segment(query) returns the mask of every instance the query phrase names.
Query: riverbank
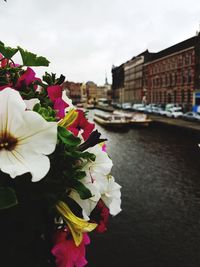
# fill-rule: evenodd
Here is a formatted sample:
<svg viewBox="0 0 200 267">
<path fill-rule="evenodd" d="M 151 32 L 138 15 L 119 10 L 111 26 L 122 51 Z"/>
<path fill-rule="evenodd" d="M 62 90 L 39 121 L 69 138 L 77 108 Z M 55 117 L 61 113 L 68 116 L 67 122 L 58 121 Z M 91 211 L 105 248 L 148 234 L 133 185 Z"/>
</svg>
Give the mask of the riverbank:
<svg viewBox="0 0 200 267">
<path fill-rule="evenodd" d="M 178 129 L 187 130 L 189 132 L 194 132 L 200 134 L 200 122 L 198 122 L 186 121 L 181 119 L 175 118 L 177 119 L 165 117 L 162 116 L 150 115 L 149 116 L 152 120 L 153 124 L 155 124 L 165 126 L 170 126 L 174 128 L 175 126 Z"/>
</svg>

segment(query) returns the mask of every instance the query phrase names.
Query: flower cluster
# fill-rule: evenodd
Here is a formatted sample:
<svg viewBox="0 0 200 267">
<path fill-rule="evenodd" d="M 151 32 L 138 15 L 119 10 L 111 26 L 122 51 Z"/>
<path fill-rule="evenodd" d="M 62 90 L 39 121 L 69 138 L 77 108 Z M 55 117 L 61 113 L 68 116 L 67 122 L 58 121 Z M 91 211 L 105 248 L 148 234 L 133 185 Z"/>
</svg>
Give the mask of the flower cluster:
<svg viewBox="0 0 200 267">
<path fill-rule="evenodd" d="M 66 94 L 63 85 L 65 78 L 62 74 L 58 79 L 55 74 L 46 72 L 42 79 L 38 78 L 31 67 L 40 66 L 48 66 L 49 62 L 46 58 L 38 56 L 19 47 L 15 48 L 7 47 L 0 41 L 0 217 L 1 240 L 4 240 L 4 254 L 11 243 L 15 245 L 15 252 L 14 257 L 10 251 L 6 266 L 11 266 L 18 261 L 19 266 L 35 266 L 82 267 L 87 263 L 85 256 L 85 247 L 90 241 L 88 233 L 92 231 L 103 232 L 107 229 L 108 220 L 110 215 L 117 215 L 120 211 L 121 199 L 120 186 L 111 174 L 112 161 L 106 151 L 105 139 L 101 139 L 101 134 L 95 129 L 95 125 L 88 121 L 85 111 L 76 108 Z M 22 64 L 15 64 L 13 58 L 16 53 L 21 54 Z M 32 259 L 30 254 L 24 253 L 30 246 L 32 251 Z M 34 256 L 40 250 L 41 255 Z M 10 242 L 11 236 L 14 241 Z"/>
</svg>

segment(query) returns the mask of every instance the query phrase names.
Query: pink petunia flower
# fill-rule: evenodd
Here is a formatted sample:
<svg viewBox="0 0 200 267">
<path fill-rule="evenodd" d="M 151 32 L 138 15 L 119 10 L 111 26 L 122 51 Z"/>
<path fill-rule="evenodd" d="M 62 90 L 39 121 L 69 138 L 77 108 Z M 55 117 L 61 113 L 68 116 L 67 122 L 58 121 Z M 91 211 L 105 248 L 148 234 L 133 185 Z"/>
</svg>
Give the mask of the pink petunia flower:
<svg viewBox="0 0 200 267">
<path fill-rule="evenodd" d="M 4 68 L 5 67 L 7 66 L 8 61 L 5 57 L 4 59 L 1 53 L 0 54 L 0 67 Z"/>
<path fill-rule="evenodd" d="M 52 101 L 54 105 L 54 109 L 57 110 L 57 117 L 61 119 L 64 118 L 65 114 L 65 108 L 69 106 L 62 98 L 62 87 L 59 85 L 52 85 L 54 86 L 49 86 L 47 89 L 48 95 L 51 100 Z"/>
<path fill-rule="evenodd" d="M 89 236 L 85 233 L 83 235 L 83 239 L 82 243 L 78 246 L 75 245 L 74 240 L 70 237 L 68 232 L 61 230 L 57 230 L 54 237 L 54 241 L 55 245 L 52 249 L 51 251 L 54 256 L 55 256 L 56 260 L 56 266 L 59 267 L 82 267 L 86 265 L 87 264 L 87 260 L 85 258 L 85 245 L 88 245 L 90 242 Z"/>
<path fill-rule="evenodd" d="M 79 109 L 75 110 L 78 112 L 78 116 L 77 118 L 72 125 L 70 125 L 67 129 L 72 132 L 76 137 L 81 129 L 83 132 L 81 133 L 84 140 L 85 141 L 86 141 L 95 127 L 95 125 L 94 123 L 90 123 L 85 116 L 83 111 Z"/>
<path fill-rule="evenodd" d="M 39 81 L 40 81 L 42 80 L 36 77 L 35 78 L 35 73 L 29 66 L 26 71 L 20 76 L 17 82 L 16 87 L 17 89 L 21 89 L 20 88 L 24 83 L 27 87 L 28 86 L 32 83 L 38 80 Z M 35 91 L 37 88 L 37 86 L 35 86 Z"/>
</svg>

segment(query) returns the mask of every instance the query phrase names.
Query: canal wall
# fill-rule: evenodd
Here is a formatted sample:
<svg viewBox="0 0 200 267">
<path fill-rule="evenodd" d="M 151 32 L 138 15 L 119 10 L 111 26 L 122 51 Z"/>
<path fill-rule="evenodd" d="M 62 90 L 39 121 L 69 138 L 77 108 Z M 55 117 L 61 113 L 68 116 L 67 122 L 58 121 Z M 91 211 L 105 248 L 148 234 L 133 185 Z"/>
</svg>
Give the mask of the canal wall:
<svg viewBox="0 0 200 267">
<path fill-rule="evenodd" d="M 194 133 L 198 135 L 200 135 L 200 122 L 190 121 L 186 121 L 181 119 L 175 118 L 177 119 L 164 117 L 163 116 L 149 115 L 149 116 L 152 120 L 153 124 L 156 125 L 170 128 L 169 127 L 173 128 L 177 130 L 187 131 L 189 133 Z"/>
</svg>

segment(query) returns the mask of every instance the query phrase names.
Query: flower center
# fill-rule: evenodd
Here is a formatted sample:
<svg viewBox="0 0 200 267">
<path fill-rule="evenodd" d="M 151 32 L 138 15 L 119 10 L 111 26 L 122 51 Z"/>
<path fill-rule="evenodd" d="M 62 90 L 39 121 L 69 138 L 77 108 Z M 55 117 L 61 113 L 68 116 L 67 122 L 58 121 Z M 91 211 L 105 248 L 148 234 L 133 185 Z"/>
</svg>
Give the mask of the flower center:
<svg viewBox="0 0 200 267">
<path fill-rule="evenodd" d="M 4 149 L 11 151 L 16 147 L 17 143 L 17 139 L 10 134 L 6 132 L 7 133 L 0 133 L 0 152 L 3 148 Z"/>
</svg>

